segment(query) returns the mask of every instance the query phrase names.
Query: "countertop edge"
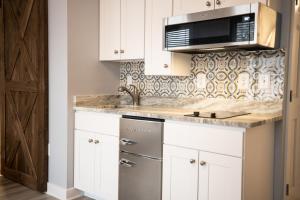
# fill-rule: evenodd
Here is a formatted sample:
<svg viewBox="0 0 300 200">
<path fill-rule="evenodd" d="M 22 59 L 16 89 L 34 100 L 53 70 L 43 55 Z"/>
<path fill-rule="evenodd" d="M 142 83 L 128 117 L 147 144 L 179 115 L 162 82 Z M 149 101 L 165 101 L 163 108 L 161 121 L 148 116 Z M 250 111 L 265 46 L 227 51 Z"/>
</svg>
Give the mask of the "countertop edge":
<svg viewBox="0 0 300 200">
<path fill-rule="evenodd" d="M 239 116 L 240 121 L 237 120 L 236 122 L 231 120 L 206 119 L 202 118 L 193 118 L 185 117 L 180 115 L 160 114 L 148 112 L 132 111 L 127 111 L 116 108 L 102 108 L 86 107 L 74 106 L 73 109 L 75 111 L 81 111 L 94 112 L 105 113 L 121 115 L 128 115 L 146 117 L 157 118 L 161 118 L 167 120 L 186 122 L 204 124 L 210 125 L 223 126 L 241 128 L 250 129 L 248 128 L 253 128 L 264 125 L 269 123 L 273 123 L 283 120 L 282 116 L 275 116 L 271 118 L 258 120 L 251 122 L 242 122 Z"/>
</svg>

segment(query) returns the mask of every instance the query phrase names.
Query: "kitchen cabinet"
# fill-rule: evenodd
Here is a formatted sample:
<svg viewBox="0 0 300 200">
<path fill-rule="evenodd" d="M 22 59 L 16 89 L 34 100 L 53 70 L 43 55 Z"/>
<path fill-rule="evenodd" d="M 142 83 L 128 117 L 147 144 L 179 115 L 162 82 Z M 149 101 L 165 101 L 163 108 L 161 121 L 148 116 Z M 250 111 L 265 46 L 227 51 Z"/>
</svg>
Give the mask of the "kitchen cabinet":
<svg viewBox="0 0 300 200">
<path fill-rule="evenodd" d="M 94 166 L 95 152 L 95 146 L 94 146 L 92 141 L 91 141 L 94 135 L 90 133 L 86 132 L 85 133 L 81 132 L 76 132 L 75 135 L 75 183 L 74 183 L 76 188 L 80 189 L 89 193 L 93 193 L 94 191 L 94 172 L 95 164 Z"/>
<path fill-rule="evenodd" d="M 118 170 L 119 156 L 119 139 L 118 135 L 119 121 L 120 116 L 116 115 L 77 111 L 75 114 L 75 134 L 74 157 L 74 187 L 82 191 L 86 194 L 98 199 L 109 200 L 118 200 L 118 178 L 119 174 Z"/>
<path fill-rule="evenodd" d="M 207 11 L 217 9 L 234 6 L 239 5 L 252 3 L 259 2 L 263 3 L 267 5 L 268 4 L 268 0 L 174 0 L 173 4 L 173 8 L 174 10 L 173 15 L 181 15 L 198 12 Z"/>
<path fill-rule="evenodd" d="M 74 184 L 76 188 L 93 195 L 102 199 L 111 200 L 117 200 L 118 197 L 116 192 L 118 188 L 118 156 L 119 143 L 117 138 L 110 136 L 96 134 L 77 130 L 75 133 L 75 171 Z"/>
<path fill-rule="evenodd" d="M 121 1 L 119 0 L 100 0 L 100 60 L 120 60 L 120 52 L 121 36 L 120 38 L 121 30 Z"/>
<path fill-rule="evenodd" d="M 168 145 L 164 145 L 164 185 L 163 200 L 179 200 L 183 199 L 196 200 L 217 200 L 221 199 L 228 200 L 238 200 L 241 198 L 242 180 L 242 175 L 241 171 L 242 167 L 242 159 L 223 155 L 198 151 L 190 149 L 177 147 Z M 230 179 L 230 184 L 227 183 Z"/>
<path fill-rule="evenodd" d="M 215 0 L 174 0 L 173 3 L 174 15 L 183 15 L 189 13 L 201 12 L 202 11 L 213 10 L 215 6 Z"/>
<path fill-rule="evenodd" d="M 163 200 L 181 200 L 185 199 L 192 200 L 197 200 L 198 182 L 198 167 L 199 169 L 198 160 L 198 151 L 189 149 L 183 148 L 174 147 L 169 145 L 164 145 L 163 164 L 163 177 L 164 175 L 163 184 Z"/>
<path fill-rule="evenodd" d="M 239 5 L 251 3 L 259 2 L 263 3 L 267 5 L 268 1 L 269 0 L 215 0 L 215 9 L 223 8 L 228 7 Z"/>
<path fill-rule="evenodd" d="M 218 126 L 168 120 L 165 123 L 164 129 L 163 180 L 163 200 L 177 200 L 181 199 L 202 200 L 269 200 L 273 200 L 273 185 L 274 141 L 274 124 L 270 123 L 265 125 L 253 128 L 239 128 Z"/>
<path fill-rule="evenodd" d="M 199 156 L 199 195 L 198 200 L 217 200 L 221 199 L 226 200 L 240 200 L 242 195 L 242 158 L 238 158 L 234 157 L 200 151 Z"/>
<path fill-rule="evenodd" d="M 145 28 L 145 75 L 167 75 L 188 76 L 190 73 L 191 55 L 187 54 L 183 54 L 173 53 L 163 50 L 163 46 L 164 30 L 163 28 L 164 24 L 164 18 L 167 17 L 172 16 L 173 12 L 173 0 L 146 0 L 146 5 Z"/>
<path fill-rule="evenodd" d="M 127 60 L 144 59 L 144 31 L 145 21 L 144 23 L 145 15 L 145 0 L 100 0 L 100 61 L 120 61 Z"/>
</svg>

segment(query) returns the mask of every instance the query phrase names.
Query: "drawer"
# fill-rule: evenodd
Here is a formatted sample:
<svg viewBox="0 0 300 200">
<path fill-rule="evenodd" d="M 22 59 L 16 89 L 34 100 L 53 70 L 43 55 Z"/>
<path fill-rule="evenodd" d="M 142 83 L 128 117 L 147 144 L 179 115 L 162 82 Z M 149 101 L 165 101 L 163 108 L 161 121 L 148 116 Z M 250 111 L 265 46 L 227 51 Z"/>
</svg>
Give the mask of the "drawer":
<svg viewBox="0 0 300 200">
<path fill-rule="evenodd" d="M 119 136 L 119 127 L 121 115 L 92 112 L 77 111 L 75 114 L 75 129 L 79 130 L 83 130 L 108 135 Z"/>
<path fill-rule="evenodd" d="M 203 151 L 211 152 L 238 157 L 242 157 L 243 153 L 243 136 L 246 129 L 210 125 L 206 125 L 194 123 L 188 123 L 173 121 L 168 121 L 165 123 L 164 134 L 164 144 L 166 144 L 196 149 Z"/>
</svg>

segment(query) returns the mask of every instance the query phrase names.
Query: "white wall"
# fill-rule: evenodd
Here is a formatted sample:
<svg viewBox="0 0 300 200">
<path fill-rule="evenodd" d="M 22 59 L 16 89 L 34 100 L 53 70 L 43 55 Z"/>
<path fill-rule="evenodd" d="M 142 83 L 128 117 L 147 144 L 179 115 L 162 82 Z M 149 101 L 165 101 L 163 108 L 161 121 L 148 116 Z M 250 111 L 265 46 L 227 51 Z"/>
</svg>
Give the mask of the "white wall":
<svg viewBox="0 0 300 200">
<path fill-rule="evenodd" d="M 100 63 L 98 60 L 99 50 L 99 4 L 98 0 L 49 0 L 49 138 L 50 146 L 49 169 L 49 184 L 52 190 L 59 188 L 63 190 L 73 187 L 73 146 L 74 142 L 73 133 L 73 117 L 72 101 L 74 95 L 98 94 L 105 93 L 111 94 L 116 92 L 119 85 L 119 64 L 115 63 Z"/>
<path fill-rule="evenodd" d="M 68 116 L 68 62 L 67 23 L 67 0 L 49 0 L 49 11 L 48 9 L 49 17 L 49 142 L 51 145 L 49 161 L 49 182 L 64 188 L 67 188 L 67 181 L 66 177 L 67 171 L 67 150 Z"/>
</svg>

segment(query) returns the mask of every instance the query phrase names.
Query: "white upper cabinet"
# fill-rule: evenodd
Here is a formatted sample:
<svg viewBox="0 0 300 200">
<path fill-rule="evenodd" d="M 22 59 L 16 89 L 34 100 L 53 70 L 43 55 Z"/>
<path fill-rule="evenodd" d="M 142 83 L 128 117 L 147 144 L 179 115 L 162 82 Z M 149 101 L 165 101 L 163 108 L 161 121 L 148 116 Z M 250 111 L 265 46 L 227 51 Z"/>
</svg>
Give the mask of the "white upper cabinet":
<svg viewBox="0 0 300 200">
<path fill-rule="evenodd" d="M 198 12 L 212 10 L 217 9 L 234 6 L 239 5 L 252 3 L 259 2 L 266 4 L 268 3 L 268 0 L 174 0 L 173 3 L 174 15 L 181 15 Z"/>
<path fill-rule="evenodd" d="M 125 60 L 142 59 L 144 58 L 144 39 L 145 33 L 144 35 L 145 29 L 145 0 L 121 0 L 121 51 L 120 49 L 121 56 L 121 60 Z"/>
<path fill-rule="evenodd" d="M 209 10 L 213 10 L 214 8 L 215 0 L 174 0 L 173 3 L 174 15 L 181 15 L 191 13 L 199 12 Z"/>
<path fill-rule="evenodd" d="M 100 0 L 100 61 L 118 61 L 122 60 L 143 59 L 144 57 L 144 29 L 145 7 L 145 0 Z"/>
<path fill-rule="evenodd" d="M 245 4 L 259 2 L 266 4 L 268 0 L 215 0 L 215 9 L 223 8 L 227 7 L 231 7 L 233 6 Z"/>
<path fill-rule="evenodd" d="M 100 60 L 120 60 L 120 41 L 121 25 L 120 27 L 121 19 L 121 7 L 120 0 L 100 0 Z"/>
<path fill-rule="evenodd" d="M 145 75 L 169 75 L 188 76 L 191 62 L 190 55 L 186 54 L 176 54 L 163 50 L 164 30 L 164 18 L 167 17 L 172 16 L 173 12 L 173 0 L 146 0 L 146 8 L 145 31 Z"/>
<path fill-rule="evenodd" d="M 172 0 L 146 0 L 146 4 L 145 35 L 145 73 L 148 75 L 159 75 L 157 74 L 165 75 L 169 73 L 169 68 L 171 64 L 171 53 L 163 50 L 163 23 L 164 25 L 163 19 L 172 15 Z"/>
</svg>

